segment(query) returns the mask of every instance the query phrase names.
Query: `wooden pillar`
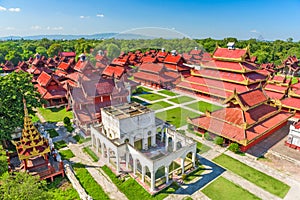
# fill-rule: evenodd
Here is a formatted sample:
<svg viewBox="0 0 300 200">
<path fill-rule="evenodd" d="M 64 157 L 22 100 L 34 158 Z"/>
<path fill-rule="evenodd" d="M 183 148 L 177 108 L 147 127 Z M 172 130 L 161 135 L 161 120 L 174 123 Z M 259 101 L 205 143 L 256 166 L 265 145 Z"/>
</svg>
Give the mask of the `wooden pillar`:
<svg viewBox="0 0 300 200">
<path fill-rule="evenodd" d="M 26 172 L 27 169 L 27 159 L 24 159 L 24 166 Z"/>
</svg>

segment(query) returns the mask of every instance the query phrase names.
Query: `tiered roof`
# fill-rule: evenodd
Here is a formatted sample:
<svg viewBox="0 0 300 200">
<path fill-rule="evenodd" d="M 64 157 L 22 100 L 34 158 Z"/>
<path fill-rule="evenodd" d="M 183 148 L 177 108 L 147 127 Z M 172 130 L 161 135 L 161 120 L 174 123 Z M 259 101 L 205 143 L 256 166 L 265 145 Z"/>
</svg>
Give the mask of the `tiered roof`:
<svg viewBox="0 0 300 200">
<path fill-rule="evenodd" d="M 213 113 L 206 112 L 206 114 L 193 119 L 189 119 L 189 123 L 215 134 L 222 136 L 238 143 L 244 146 L 246 146 L 263 136 L 276 127 L 286 122 L 293 114 L 288 113 L 267 104 L 268 98 L 261 87 L 253 90 L 241 93 L 234 92 L 231 97 L 227 98 L 224 103 L 230 103 L 230 107 L 226 108 L 212 112 Z"/>
<path fill-rule="evenodd" d="M 23 99 L 24 103 L 24 110 L 25 114 L 24 121 L 24 126 L 22 131 L 22 135 L 19 141 L 13 143 L 16 147 L 19 158 L 21 160 L 32 158 L 38 156 L 42 156 L 50 152 L 50 148 L 48 142 L 48 140 L 41 136 L 39 132 L 33 124 L 27 110 L 26 105 L 25 99 Z"/>
</svg>

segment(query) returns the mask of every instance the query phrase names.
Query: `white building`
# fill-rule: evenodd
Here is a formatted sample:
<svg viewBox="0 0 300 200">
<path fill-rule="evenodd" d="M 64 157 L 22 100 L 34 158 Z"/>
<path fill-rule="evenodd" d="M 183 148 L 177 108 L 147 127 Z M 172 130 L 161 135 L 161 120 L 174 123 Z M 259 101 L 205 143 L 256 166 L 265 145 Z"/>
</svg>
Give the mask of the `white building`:
<svg viewBox="0 0 300 200">
<path fill-rule="evenodd" d="M 102 123 L 91 127 L 92 144 L 95 149 L 107 163 L 111 163 L 116 169 L 117 173 L 127 172 L 131 172 L 140 178 L 142 183 L 149 184 L 152 192 L 155 192 L 155 187 L 165 183 L 169 184 L 171 179 L 178 175 L 186 172 L 195 167 L 196 149 L 196 142 L 189 138 L 175 131 L 170 129 L 168 125 L 161 120 L 155 118 L 155 112 L 140 104 L 135 103 L 128 103 L 115 106 L 106 107 L 101 109 Z M 161 128 L 161 132 L 156 131 Z"/>
<path fill-rule="evenodd" d="M 300 149 L 300 121 L 298 122 L 294 122 L 294 123 L 290 125 L 290 129 L 287 141 L 286 140 L 286 144 L 292 148 L 299 149 Z"/>
</svg>

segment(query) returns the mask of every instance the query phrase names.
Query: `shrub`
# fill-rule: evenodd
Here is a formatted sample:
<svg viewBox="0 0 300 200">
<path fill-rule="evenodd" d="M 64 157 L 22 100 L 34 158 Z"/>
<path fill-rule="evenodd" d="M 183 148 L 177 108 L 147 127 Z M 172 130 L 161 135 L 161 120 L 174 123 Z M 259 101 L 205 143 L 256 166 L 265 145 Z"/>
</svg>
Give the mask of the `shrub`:
<svg viewBox="0 0 300 200">
<path fill-rule="evenodd" d="M 71 123 L 70 118 L 66 116 L 67 117 L 64 117 L 63 121 L 66 126 L 69 126 Z"/>
<path fill-rule="evenodd" d="M 187 176 L 186 174 L 182 174 L 181 178 L 182 176 L 182 180 L 184 180 L 188 177 Z"/>
<path fill-rule="evenodd" d="M 215 137 L 214 142 L 214 143 L 218 145 L 222 145 L 224 141 L 224 139 L 222 137 L 219 136 Z"/>
<path fill-rule="evenodd" d="M 235 153 L 238 153 L 239 151 L 239 145 L 236 143 L 231 143 L 228 148 L 229 150 Z"/>
<path fill-rule="evenodd" d="M 206 140 L 211 140 L 211 137 L 209 133 L 207 132 L 205 132 L 204 137 Z"/>
<path fill-rule="evenodd" d="M 194 131 L 192 130 L 194 130 L 194 126 L 192 124 L 188 124 L 188 130 Z"/>
</svg>

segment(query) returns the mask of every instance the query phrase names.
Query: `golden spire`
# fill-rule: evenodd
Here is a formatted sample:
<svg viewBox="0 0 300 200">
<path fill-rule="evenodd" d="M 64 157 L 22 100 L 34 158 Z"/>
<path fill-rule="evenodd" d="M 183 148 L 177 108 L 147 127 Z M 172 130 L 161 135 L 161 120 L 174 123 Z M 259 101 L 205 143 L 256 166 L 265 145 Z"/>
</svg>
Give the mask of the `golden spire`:
<svg viewBox="0 0 300 200">
<path fill-rule="evenodd" d="M 23 98 L 24 112 L 25 118 L 27 116 L 28 118 L 28 110 L 26 105 L 26 101 L 24 97 Z"/>
</svg>

